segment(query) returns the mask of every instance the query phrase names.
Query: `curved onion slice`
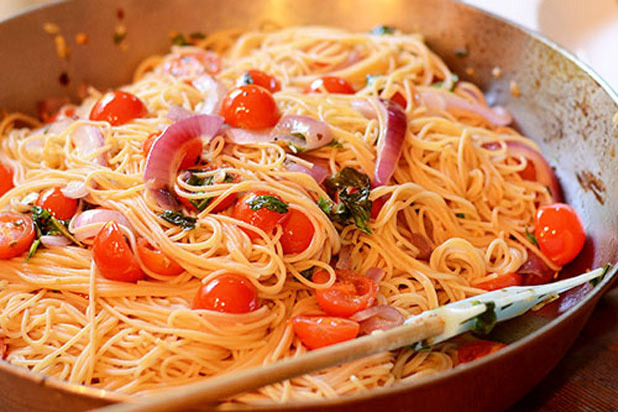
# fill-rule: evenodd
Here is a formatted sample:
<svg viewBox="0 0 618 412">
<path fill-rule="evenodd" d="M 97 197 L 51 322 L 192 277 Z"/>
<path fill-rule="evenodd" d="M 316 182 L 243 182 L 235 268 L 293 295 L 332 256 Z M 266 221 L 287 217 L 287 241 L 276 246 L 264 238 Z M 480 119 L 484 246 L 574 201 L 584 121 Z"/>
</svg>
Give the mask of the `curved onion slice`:
<svg viewBox="0 0 618 412">
<path fill-rule="evenodd" d="M 351 248 L 350 246 L 345 245 L 341 247 L 335 267 L 337 269 L 343 269 L 347 270 L 350 268 Z"/>
<path fill-rule="evenodd" d="M 270 129 L 262 130 L 249 130 L 245 129 L 229 127 L 225 129 L 225 136 L 233 143 L 239 145 L 255 144 L 260 143 L 265 143 L 269 142 L 273 140 L 272 132 Z"/>
<path fill-rule="evenodd" d="M 369 278 L 378 284 L 383 278 L 385 274 L 384 270 L 381 269 L 376 267 L 372 267 L 367 270 L 366 275 Z"/>
<path fill-rule="evenodd" d="M 70 182 L 64 187 L 60 189 L 63 195 L 69 198 L 75 199 L 79 199 L 84 197 L 89 194 L 86 184 L 84 181 L 75 180 Z"/>
<path fill-rule="evenodd" d="M 376 305 L 356 313 L 349 318 L 360 323 L 360 327 L 359 334 L 369 334 L 377 330 L 388 330 L 398 326 L 402 325 L 405 320 L 404 316 L 399 311 L 393 307 L 388 305 Z"/>
<path fill-rule="evenodd" d="M 104 139 L 102 133 L 96 126 L 88 125 L 83 125 L 77 127 L 73 132 L 71 138 L 81 156 L 84 157 L 88 157 L 101 148 L 104 144 Z M 101 153 L 95 157 L 95 162 L 101 166 L 105 166 L 107 162 L 103 153 Z"/>
<path fill-rule="evenodd" d="M 403 110 L 398 104 L 386 99 L 377 99 L 375 106 L 382 112 L 382 116 L 386 122 L 385 127 L 378 141 L 377 153 L 377 157 L 373 180 L 373 186 L 375 187 L 387 184 L 392 176 L 402 152 L 403 145 L 407 128 L 407 118 Z M 373 106 L 366 100 L 354 100 L 351 105 L 358 111 L 366 117 L 371 118 L 377 118 L 377 114 Z"/>
<path fill-rule="evenodd" d="M 60 246 L 66 246 L 72 243 L 71 242 L 70 240 L 64 236 L 56 235 L 42 235 L 40 238 L 41 242 L 45 247 Z"/>
<path fill-rule="evenodd" d="M 203 138 L 205 142 L 210 141 L 219 130 L 223 122 L 222 117 L 206 115 L 195 115 L 181 120 L 169 126 L 155 142 L 147 158 L 144 173 L 144 180 L 148 189 L 152 194 L 159 205 L 166 209 L 173 209 L 177 206 L 171 194 L 171 190 L 180 164 L 186 152 L 187 146 L 197 139 Z"/>
<path fill-rule="evenodd" d="M 445 110 L 449 108 L 455 108 L 462 109 L 473 112 L 483 117 L 492 123 L 499 126 L 506 126 L 512 122 L 512 117 L 504 108 L 497 106 L 493 108 L 482 105 L 476 102 L 471 101 L 448 91 L 441 90 L 436 88 L 426 88 L 420 92 L 422 99 L 424 105 L 432 109 L 439 110 Z"/>
<path fill-rule="evenodd" d="M 318 184 L 322 184 L 324 181 L 330 174 L 328 169 L 317 163 L 309 160 L 303 159 L 306 163 L 312 164 L 311 168 L 306 167 L 302 164 L 295 162 L 289 155 L 285 163 L 287 169 L 292 172 L 304 173 L 314 178 L 314 179 Z"/>
<path fill-rule="evenodd" d="M 534 165 L 536 176 L 536 180 L 541 184 L 547 187 L 555 203 L 562 201 L 562 193 L 560 185 L 551 167 L 541 153 L 524 143 L 516 141 L 506 141 L 507 148 L 510 155 L 516 157 L 524 157 Z"/>
<path fill-rule="evenodd" d="M 117 211 L 106 209 L 92 209 L 83 212 L 76 216 L 69 224 L 69 231 L 74 234 L 75 238 L 80 241 L 87 244 L 91 243 L 100 230 L 101 227 L 108 222 L 113 220 L 119 225 L 130 231 L 134 231 L 133 227 L 123 214 Z"/>
<path fill-rule="evenodd" d="M 192 84 L 204 97 L 204 98 L 201 104 L 198 108 L 198 112 L 204 114 L 213 114 L 218 113 L 222 102 L 226 96 L 228 89 L 210 75 L 203 75 L 193 80 Z"/>
</svg>

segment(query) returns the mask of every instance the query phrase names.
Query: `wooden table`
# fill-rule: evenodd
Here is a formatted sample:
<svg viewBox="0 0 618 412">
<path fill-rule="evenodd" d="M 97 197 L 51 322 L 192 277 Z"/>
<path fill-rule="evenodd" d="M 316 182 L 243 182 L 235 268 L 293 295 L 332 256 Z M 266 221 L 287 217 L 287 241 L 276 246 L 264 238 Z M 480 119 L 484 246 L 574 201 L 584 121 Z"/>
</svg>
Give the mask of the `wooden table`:
<svg viewBox="0 0 618 412">
<path fill-rule="evenodd" d="M 578 339 L 558 366 L 532 391 L 512 408 L 508 412 L 577 412 L 618 411 L 618 288 L 615 289 L 602 298 Z"/>
</svg>

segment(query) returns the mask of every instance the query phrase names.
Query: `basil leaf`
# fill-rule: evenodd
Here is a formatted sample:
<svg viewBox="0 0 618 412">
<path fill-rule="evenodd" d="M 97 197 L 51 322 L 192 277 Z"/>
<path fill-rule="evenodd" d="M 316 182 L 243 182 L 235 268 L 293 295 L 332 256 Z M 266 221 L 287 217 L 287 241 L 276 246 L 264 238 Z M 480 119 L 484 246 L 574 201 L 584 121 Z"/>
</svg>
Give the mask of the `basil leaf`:
<svg viewBox="0 0 618 412">
<path fill-rule="evenodd" d="M 371 34 L 380 35 L 389 35 L 394 33 L 395 32 L 395 28 L 391 26 L 385 25 L 381 25 L 373 28 L 370 32 Z"/>
<path fill-rule="evenodd" d="M 254 81 L 250 73 L 247 70 L 242 76 L 239 81 L 240 85 L 247 85 L 254 84 Z"/>
<path fill-rule="evenodd" d="M 485 302 L 486 310 L 482 313 L 474 318 L 475 321 L 472 330 L 475 334 L 485 335 L 489 334 L 496 324 L 497 322 L 497 317 L 495 311 L 495 302 Z"/>
<path fill-rule="evenodd" d="M 371 234 L 371 231 L 368 225 L 372 206 L 372 202 L 369 198 L 371 187 L 371 182 L 368 176 L 350 167 L 345 167 L 330 178 L 326 180 L 324 184 L 331 197 L 338 199 L 338 203 L 332 202 L 327 212 L 325 209 L 326 203 L 323 201 L 321 207 L 332 221 L 345 225 L 353 221 L 358 229 L 362 230 L 364 233 Z"/>
<path fill-rule="evenodd" d="M 176 34 L 171 40 L 172 44 L 174 44 L 180 46 L 185 46 L 190 45 L 190 42 L 187 41 L 184 35 L 180 34 Z"/>
<path fill-rule="evenodd" d="M 457 213 L 454 215 L 458 218 L 465 219 L 465 214 L 463 213 Z"/>
<path fill-rule="evenodd" d="M 181 212 L 170 210 L 165 210 L 164 212 L 158 215 L 161 218 L 170 223 L 174 225 L 179 226 L 184 230 L 191 230 L 195 228 L 196 218 L 183 215 Z"/>
<path fill-rule="evenodd" d="M 612 266 L 609 262 L 607 263 L 606 263 L 603 269 L 602 274 L 598 277 L 594 279 L 592 279 L 589 283 L 593 286 L 595 286 L 601 282 L 611 267 Z"/>
<path fill-rule="evenodd" d="M 529 232 L 527 227 L 525 227 L 525 235 L 530 242 L 536 246 L 539 247 L 539 244 L 537 239 L 535 235 Z"/>
<path fill-rule="evenodd" d="M 313 266 L 309 268 L 300 272 L 301 275 L 305 278 L 311 281 L 315 270 L 315 266 Z"/>
<path fill-rule="evenodd" d="M 251 210 L 255 211 L 259 210 L 264 207 L 271 211 L 283 214 L 288 212 L 288 205 L 281 200 L 273 196 L 269 195 L 259 195 L 254 198 L 248 202 Z"/>
<path fill-rule="evenodd" d="M 341 149 L 344 147 L 337 139 L 333 139 L 327 146 L 336 148 Z"/>
<path fill-rule="evenodd" d="M 39 206 L 34 206 L 32 209 L 32 217 L 39 236 L 44 235 L 60 235 L 64 236 L 82 248 L 83 244 L 76 239 L 68 230 L 68 225 L 69 221 L 60 220 L 51 215 L 49 211 Z"/>
</svg>

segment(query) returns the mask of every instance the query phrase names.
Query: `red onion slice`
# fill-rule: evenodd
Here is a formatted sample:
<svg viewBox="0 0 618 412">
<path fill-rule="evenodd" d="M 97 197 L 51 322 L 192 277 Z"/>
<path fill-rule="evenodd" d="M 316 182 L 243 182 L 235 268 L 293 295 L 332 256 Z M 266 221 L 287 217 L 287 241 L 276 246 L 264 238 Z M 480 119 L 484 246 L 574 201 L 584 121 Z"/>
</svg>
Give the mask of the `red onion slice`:
<svg viewBox="0 0 618 412">
<path fill-rule="evenodd" d="M 307 160 L 307 163 L 311 163 L 313 165 L 310 169 L 301 164 L 294 161 L 293 158 L 288 157 L 285 163 L 286 167 L 290 172 L 294 172 L 303 173 L 313 177 L 318 184 L 322 184 L 326 178 L 331 174 L 328 169 L 316 163 Z"/>
<path fill-rule="evenodd" d="M 551 282 L 554 275 L 555 271 L 548 267 L 543 260 L 532 251 L 528 250 L 528 259 L 516 272 L 524 276 L 524 285 L 537 285 Z"/>
<path fill-rule="evenodd" d="M 187 148 L 194 140 L 202 138 L 203 142 L 209 142 L 219 130 L 223 122 L 222 117 L 206 115 L 195 115 L 181 120 L 169 126 L 154 143 L 146 161 L 144 178 L 147 188 L 160 206 L 166 209 L 172 209 L 177 206 L 171 193 L 179 166 L 186 153 Z"/>
<path fill-rule="evenodd" d="M 506 109 L 497 106 L 493 108 L 482 105 L 464 98 L 453 93 L 435 88 L 427 88 L 421 91 L 421 95 L 423 104 L 428 107 L 435 110 L 445 110 L 449 108 L 457 108 L 473 112 L 483 117 L 493 124 L 500 126 L 506 126 L 512 122 L 512 118 Z"/>
<path fill-rule="evenodd" d="M 265 143 L 271 142 L 273 139 L 272 132 L 270 129 L 262 130 L 250 130 L 238 128 L 230 128 L 225 128 L 225 135 L 228 140 L 235 144 L 239 145 L 243 145 Z"/>
<path fill-rule="evenodd" d="M 44 246 L 48 248 L 54 246 L 66 246 L 71 244 L 71 240 L 63 236 L 49 235 L 42 235 L 40 238 L 41 242 Z"/>
<path fill-rule="evenodd" d="M 542 154 L 530 146 L 518 141 L 508 141 L 506 142 L 509 154 L 514 157 L 524 157 L 534 165 L 536 176 L 536 180 L 541 184 L 547 187 L 554 202 L 562 202 L 562 193 L 560 185 L 551 167 Z"/>
<path fill-rule="evenodd" d="M 115 221 L 118 225 L 122 226 L 128 230 L 133 232 L 134 230 L 132 226 L 125 216 L 120 212 L 107 209 L 92 209 L 83 212 L 76 216 L 69 224 L 69 231 L 74 234 L 75 238 L 81 242 L 88 244 L 92 242 L 100 230 L 103 225 L 110 221 Z"/>
<path fill-rule="evenodd" d="M 88 157 L 100 149 L 104 144 L 104 139 L 102 133 L 96 126 L 88 125 L 84 125 L 76 127 L 72 134 L 72 140 L 79 154 L 83 157 Z M 99 165 L 104 166 L 107 164 L 104 154 L 102 153 L 96 156 L 95 161 Z"/>
<path fill-rule="evenodd" d="M 381 269 L 376 267 L 372 267 L 367 270 L 366 275 L 366 276 L 372 280 L 377 284 L 382 280 L 385 274 L 384 270 Z"/>
<path fill-rule="evenodd" d="M 69 198 L 76 199 L 81 199 L 89 194 L 85 181 L 71 181 L 64 187 L 60 189 L 63 195 Z"/>
<path fill-rule="evenodd" d="M 349 318 L 360 323 L 359 335 L 369 334 L 377 330 L 388 330 L 398 326 L 402 325 L 405 320 L 404 316 L 399 311 L 393 307 L 388 305 L 376 305 L 356 313 Z"/>
<path fill-rule="evenodd" d="M 336 265 L 335 264 L 336 269 L 343 269 L 347 270 L 350 268 L 351 248 L 348 246 L 342 246 L 338 255 L 338 257 Z"/>
</svg>

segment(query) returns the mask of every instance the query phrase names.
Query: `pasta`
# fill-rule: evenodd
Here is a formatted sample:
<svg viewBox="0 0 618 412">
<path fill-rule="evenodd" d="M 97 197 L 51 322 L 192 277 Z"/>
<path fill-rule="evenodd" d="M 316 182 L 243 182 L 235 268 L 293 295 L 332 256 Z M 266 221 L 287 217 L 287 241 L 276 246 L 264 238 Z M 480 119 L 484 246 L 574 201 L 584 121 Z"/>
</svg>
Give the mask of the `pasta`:
<svg viewBox="0 0 618 412">
<path fill-rule="evenodd" d="M 535 255 L 552 274 L 561 267 L 544 255 L 530 233 L 539 206 L 555 201 L 545 183 L 521 176 L 532 160 L 510 150 L 519 145 L 538 152 L 536 145 L 506 125 L 504 110 L 488 107 L 477 86 L 457 79 L 440 58 L 425 46 L 421 36 L 383 28 L 379 33 L 352 33 L 330 28 L 308 27 L 273 30 L 218 32 L 183 47 L 174 46 L 169 55 L 149 57 L 137 68 L 133 83 L 120 88 L 145 104 L 146 114 L 116 126 L 105 120 L 92 120 L 93 109 L 103 94 L 92 88 L 80 106 L 65 106 L 53 122 L 45 124 L 19 113 L 7 115 L 0 124 L 1 144 L 0 161 L 13 171 L 14 187 L 0 198 L 0 209 L 28 214 L 40 193 L 53 187 L 83 191 L 76 216 L 93 207 L 119 212 L 127 222 L 120 227 L 133 252 L 143 240 L 183 268 L 176 277 L 157 273 L 136 253 L 139 268 L 148 276 L 135 282 L 114 281 L 102 276 L 88 244 L 41 247 L 27 260 L 25 254 L 0 262 L 0 334 L 8 348 L 8 362 L 60 379 L 130 395 L 165 391 L 190 382 L 303 354 L 308 350 L 295 333 L 291 318 L 325 313 L 314 293 L 332 287 L 339 277 L 335 263 L 359 274 L 380 271 L 376 305 L 388 305 L 405 317 L 483 292 L 479 285 L 518 270 Z M 251 69 L 267 73 L 278 81 L 280 89 L 272 94 L 281 115 L 306 116 L 326 124 L 334 137 L 333 143 L 305 152 L 277 138 L 241 143 L 223 128 L 201 146 L 201 163 L 214 167 L 190 173 L 210 185 L 193 185 L 183 172 L 175 173 L 172 192 L 194 204 L 208 198 L 202 211 L 186 205 L 181 208 L 192 229 L 162 217 L 165 210 L 143 177 L 149 158 L 143 154 L 143 144 L 179 121 L 171 113 L 218 113 L 222 93 L 237 86 Z M 419 353 L 407 348 L 378 355 L 243 394 L 229 401 L 251 403 L 334 397 L 412 380 L 451 368 L 457 364 L 456 343 L 445 343 Z M 389 99 L 396 100 L 406 122 L 401 150 L 389 182 L 372 188 L 368 199 L 383 205 L 364 230 L 353 220 L 336 222 L 317 204 L 333 195 L 311 175 L 289 167 L 291 162 L 306 168 L 322 166 L 332 175 L 349 167 L 371 178 L 386 140 L 389 120 L 379 108 Z M 263 190 L 305 216 L 314 235 L 300 253 L 283 253 L 283 226 L 251 232 L 251 224 L 238 219 L 231 206 L 215 212 L 225 200 Z M 260 305 L 247 313 L 227 313 L 191 307 L 197 290 L 228 272 L 242 276 L 256 291 Z M 323 74 L 345 79 L 355 93 L 327 93 L 324 83 L 307 92 Z M 93 225 L 78 226 L 75 216 L 67 228 L 77 239 L 87 239 Z M 101 136 L 101 144 L 88 146 L 75 137 L 86 130 Z M 306 273 L 326 272 L 326 282 L 318 282 Z"/>
</svg>

